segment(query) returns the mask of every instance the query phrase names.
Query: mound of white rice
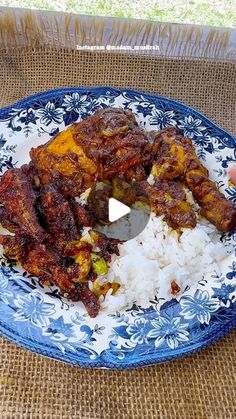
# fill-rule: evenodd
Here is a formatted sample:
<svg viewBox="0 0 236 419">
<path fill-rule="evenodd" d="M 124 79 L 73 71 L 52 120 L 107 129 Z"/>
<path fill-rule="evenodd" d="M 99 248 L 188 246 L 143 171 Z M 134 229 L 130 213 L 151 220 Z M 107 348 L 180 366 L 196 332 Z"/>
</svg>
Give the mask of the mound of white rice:
<svg viewBox="0 0 236 419">
<path fill-rule="evenodd" d="M 111 295 L 112 290 L 109 291 L 104 301 L 101 296 L 101 307 L 109 311 L 115 311 L 126 308 L 129 308 L 135 303 L 144 307 L 149 305 L 149 300 L 154 299 L 155 295 L 162 298 L 167 299 L 173 298 L 171 291 L 171 282 L 175 281 L 180 288 L 180 295 L 189 286 L 196 284 L 203 276 L 210 272 L 215 272 L 220 273 L 218 262 L 225 258 L 227 254 L 227 250 L 219 240 L 219 234 L 213 226 L 202 218 L 194 229 L 182 229 L 180 234 L 170 229 L 166 222 L 163 221 L 163 217 L 157 217 L 152 213 L 148 224 L 141 234 L 135 238 L 119 245 L 120 256 L 113 255 L 108 274 L 104 277 L 99 278 L 99 282 L 119 282 L 120 288 L 115 295 Z"/>
</svg>

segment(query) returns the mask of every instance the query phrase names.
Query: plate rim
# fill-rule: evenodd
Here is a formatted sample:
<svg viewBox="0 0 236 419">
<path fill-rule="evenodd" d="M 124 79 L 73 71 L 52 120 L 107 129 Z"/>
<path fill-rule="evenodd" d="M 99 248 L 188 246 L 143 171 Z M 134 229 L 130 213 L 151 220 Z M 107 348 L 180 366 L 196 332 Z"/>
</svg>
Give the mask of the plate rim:
<svg viewBox="0 0 236 419">
<path fill-rule="evenodd" d="M 220 323 L 213 335 L 203 341 L 198 340 L 190 346 L 183 348 L 180 353 L 181 348 L 177 348 L 174 350 L 168 350 L 173 352 L 172 354 L 157 358 L 155 353 L 149 354 L 147 359 L 137 360 L 135 357 L 127 362 L 119 362 L 121 361 L 112 362 L 105 359 L 104 360 L 100 353 L 98 362 L 94 360 L 86 361 L 80 361 L 70 353 L 70 358 L 62 353 L 58 348 L 53 347 L 53 351 L 47 350 L 46 345 L 36 342 L 32 343 L 30 339 L 25 340 L 25 339 L 18 335 L 19 339 L 16 337 L 16 333 L 12 334 L 8 329 L 8 332 L 0 320 L 0 336 L 7 339 L 10 342 L 23 349 L 27 349 L 33 353 L 41 355 L 53 360 L 59 361 L 69 365 L 71 365 L 83 368 L 93 369 L 102 369 L 121 370 L 146 367 L 176 360 L 193 354 L 202 350 L 215 343 L 236 328 L 236 303 L 234 303 L 235 316 L 223 324 Z"/>
<path fill-rule="evenodd" d="M 216 128 L 226 135 L 232 138 L 236 146 L 236 137 L 230 132 L 226 130 L 199 111 L 189 105 L 182 102 L 165 96 L 147 93 L 143 91 L 130 88 L 120 88 L 109 86 L 91 86 L 79 87 L 74 86 L 70 87 L 65 87 L 54 89 L 47 90 L 32 94 L 11 104 L 4 107 L 0 107 L 0 120 L 2 117 L 2 115 L 6 113 L 14 107 L 20 107 L 21 105 L 25 105 L 29 103 L 33 100 L 39 98 L 45 98 L 49 97 L 54 94 L 58 93 L 63 94 L 69 93 L 80 92 L 85 94 L 91 91 L 101 91 L 105 89 L 109 91 L 118 92 L 127 92 L 132 94 L 143 95 L 150 99 L 155 100 L 164 100 L 169 103 L 179 106 L 194 113 L 197 116 L 201 118 L 214 128 Z"/>
<path fill-rule="evenodd" d="M 30 339 L 26 339 L 10 329 L 8 325 L 0 320 L 0 335 L 5 338 L 21 347 L 30 350 L 31 352 L 39 354 L 55 360 L 61 361 L 65 363 L 87 368 L 99 368 L 119 370 L 133 368 L 148 366 L 180 358 L 184 356 L 193 354 L 193 353 L 205 348 L 220 339 L 236 327 L 236 302 L 232 305 L 235 312 L 234 317 L 216 326 L 212 333 L 208 336 L 204 337 L 204 342 L 200 339 L 191 342 L 187 347 L 183 348 L 179 347 L 174 350 L 170 350 L 171 353 L 161 357 L 155 353 L 148 354 L 144 360 L 139 357 L 134 357 L 125 362 L 117 359 L 113 362 L 103 358 L 102 353 L 98 357 L 98 361 L 94 360 L 78 360 L 79 356 L 74 357 L 72 353 L 68 354 L 63 354 L 59 349 L 55 347 L 48 349 L 46 345 Z M 49 99 L 57 94 L 61 95 L 76 92 L 86 94 L 90 92 L 102 92 L 107 91 L 120 93 L 125 92 L 137 95 L 142 95 L 147 99 L 155 101 L 164 101 L 168 104 L 182 109 L 186 112 L 190 112 L 197 117 L 201 118 L 203 122 L 206 122 L 211 128 L 216 129 L 223 135 L 230 137 L 236 145 L 236 137 L 232 134 L 224 129 L 200 112 L 188 105 L 176 100 L 164 96 L 146 93 L 135 89 L 125 88 L 119 88 L 108 86 L 94 86 L 78 87 L 74 86 L 72 87 L 64 87 L 35 93 L 4 107 L 0 108 L 0 120 L 3 119 L 5 114 L 14 108 L 18 108 L 29 105 L 32 101 L 40 99 Z"/>
</svg>

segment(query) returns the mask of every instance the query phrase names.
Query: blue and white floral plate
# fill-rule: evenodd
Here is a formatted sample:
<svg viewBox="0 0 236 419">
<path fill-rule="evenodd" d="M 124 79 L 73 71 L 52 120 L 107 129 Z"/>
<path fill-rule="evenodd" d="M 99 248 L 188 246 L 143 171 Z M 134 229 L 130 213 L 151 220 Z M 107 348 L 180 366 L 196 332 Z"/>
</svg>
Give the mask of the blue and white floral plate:
<svg viewBox="0 0 236 419">
<path fill-rule="evenodd" d="M 188 289 L 181 298 L 160 303 L 158 298 L 151 302 L 149 308 L 135 307 L 128 311 L 110 314 L 100 313 L 96 319 L 89 318 L 81 304 L 62 300 L 58 295 L 57 289 L 40 285 L 37 280 L 16 266 L 12 266 L 2 255 L 0 270 L 0 333 L 5 337 L 23 347 L 58 360 L 81 366 L 119 369 L 154 364 L 183 356 L 210 344 L 225 334 L 236 325 L 236 267 L 235 253 L 226 259 L 222 265 L 222 276 L 212 275 L 208 280 L 200 278 L 196 286 Z M 97 108 L 110 106 L 133 110 L 140 124 L 148 130 L 162 128 L 168 125 L 176 126 L 187 136 L 192 139 L 199 156 L 207 167 L 212 177 L 230 200 L 236 202 L 236 188 L 228 185 L 226 174 L 227 166 L 236 163 L 236 141 L 225 131 L 194 110 L 182 104 L 166 98 L 146 94 L 131 90 L 121 90 L 105 87 L 95 88 L 70 88 L 37 94 L 16 103 L 0 111 L 0 169 L 2 174 L 8 168 L 17 167 L 29 160 L 29 151 L 31 147 L 41 144 L 73 122 L 81 120 L 94 112 Z M 226 243 L 236 244 L 236 232 L 229 234 L 223 234 L 221 240 Z"/>
</svg>

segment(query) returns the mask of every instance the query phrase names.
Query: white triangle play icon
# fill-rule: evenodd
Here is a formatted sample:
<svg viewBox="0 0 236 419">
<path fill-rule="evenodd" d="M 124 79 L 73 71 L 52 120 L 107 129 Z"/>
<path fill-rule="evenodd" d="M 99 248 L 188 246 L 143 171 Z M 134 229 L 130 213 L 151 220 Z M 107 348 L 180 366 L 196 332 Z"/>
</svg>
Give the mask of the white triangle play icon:
<svg viewBox="0 0 236 419">
<path fill-rule="evenodd" d="M 131 209 L 126 205 L 119 201 L 114 198 L 110 198 L 109 201 L 109 208 L 108 206 L 109 214 L 109 221 L 112 222 L 113 222 L 130 213 Z"/>
</svg>

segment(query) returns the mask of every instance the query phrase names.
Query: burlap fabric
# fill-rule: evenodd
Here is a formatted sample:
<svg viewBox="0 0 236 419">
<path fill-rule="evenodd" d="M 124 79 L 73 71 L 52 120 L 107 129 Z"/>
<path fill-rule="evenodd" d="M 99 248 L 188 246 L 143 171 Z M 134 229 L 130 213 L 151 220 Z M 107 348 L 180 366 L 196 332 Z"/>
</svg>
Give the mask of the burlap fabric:
<svg viewBox="0 0 236 419">
<path fill-rule="evenodd" d="M 134 370 L 119 371 L 97 370 L 84 370 L 47 359 L 16 347 L 3 339 L 0 340 L 0 418 L 65 419 L 155 418 L 208 419 L 228 419 L 236 417 L 236 359 L 235 355 L 236 333 L 233 332 L 213 346 L 199 353 L 171 363 Z M 120 87 L 129 87 L 170 97 L 184 102 L 196 108 L 228 130 L 236 135 L 236 62 L 211 60 L 181 59 L 170 59 L 159 57 L 139 57 L 116 53 L 96 53 L 46 48 L 2 50 L 0 56 L 0 106 L 6 105 L 35 92 L 65 86 L 85 86 L 108 85 Z"/>
</svg>

